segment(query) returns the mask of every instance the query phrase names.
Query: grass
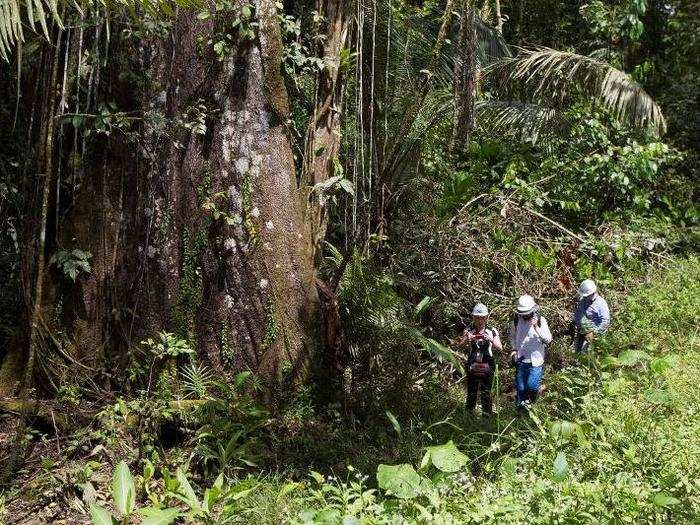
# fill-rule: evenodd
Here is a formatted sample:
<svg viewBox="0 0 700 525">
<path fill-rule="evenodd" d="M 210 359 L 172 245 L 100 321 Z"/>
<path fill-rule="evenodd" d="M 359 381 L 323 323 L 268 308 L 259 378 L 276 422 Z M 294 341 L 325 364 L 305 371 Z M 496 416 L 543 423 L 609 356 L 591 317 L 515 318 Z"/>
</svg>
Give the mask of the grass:
<svg viewBox="0 0 700 525">
<path fill-rule="evenodd" d="M 525 420 L 509 420 L 510 410 L 503 410 L 501 422 L 485 426 L 456 417 L 452 425 L 430 435 L 436 443 L 451 437 L 471 460 L 467 471 L 449 474 L 427 470 L 421 472 L 430 486 L 414 498 L 399 500 L 379 491 L 361 495 L 375 481 L 372 474 L 359 490 L 353 487 L 362 476 L 347 471 L 345 479 L 302 482 L 282 499 L 276 497 L 285 485 L 280 478 L 261 481 L 260 491 L 237 510 L 242 522 L 377 523 L 425 522 L 468 523 L 694 523 L 700 518 L 700 341 L 697 334 L 700 318 L 700 261 L 692 259 L 673 262 L 667 269 L 636 287 L 628 297 L 618 297 L 614 331 L 598 343 L 594 354 L 548 376 L 549 391 Z M 421 457 L 420 442 L 413 435 L 399 439 L 412 444 L 398 456 L 414 455 L 412 463 L 417 467 Z"/>
</svg>

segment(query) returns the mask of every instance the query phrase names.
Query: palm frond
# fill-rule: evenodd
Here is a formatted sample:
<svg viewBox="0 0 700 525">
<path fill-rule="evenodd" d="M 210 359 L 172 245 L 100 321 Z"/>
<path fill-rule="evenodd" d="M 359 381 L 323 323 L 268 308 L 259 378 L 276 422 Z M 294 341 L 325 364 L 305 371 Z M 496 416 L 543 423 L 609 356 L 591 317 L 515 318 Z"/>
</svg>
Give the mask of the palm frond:
<svg viewBox="0 0 700 525">
<path fill-rule="evenodd" d="M 48 23 L 52 21 L 62 29 L 62 21 L 58 11 L 58 0 L 0 0 L 0 57 L 8 62 L 13 49 L 25 40 L 23 26 L 27 24 L 32 31 L 37 32 L 38 23 L 44 36 L 49 39 Z M 165 16 L 174 16 L 174 7 L 192 8 L 202 4 L 200 0 L 81 0 L 73 2 L 67 2 L 67 8 L 79 13 L 98 11 L 109 13 L 127 13 L 134 17 L 142 9 L 153 14 L 161 13 Z"/>
<path fill-rule="evenodd" d="M 563 104 L 576 99 L 595 101 L 610 109 L 617 118 L 639 128 L 649 128 L 662 135 L 666 129 L 666 122 L 659 106 L 644 89 L 625 73 L 600 60 L 588 56 L 542 47 L 530 49 L 522 49 L 516 57 L 503 59 L 486 68 L 486 73 L 495 83 L 496 90 L 508 94 L 517 93 L 525 98 L 550 105 Z"/>
<path fill-rule="evenodd" d="M 208 396 L 208 392 L 213 384 L 214 376 L 212 370 L 203 364 L 190 363 L 182 369 L 183 383 L 183 388 L 188 395 L 198 399 L 206 399 Z"/>
<path fill-rule="evenodd" d="M 510 135 L 535 142 L 542 136 L 549 136 L 559 134 L 568 127 L 568 123 L 562 113 L 556 109 L 526 102 L 514 101 L 481 100 L 475 103 L 476 125 L 483 132 Z"/>
<path fill-rule="evenodd" d="M 56 0 L 1 0 L 0 5 L 0 57 L 8 61 L 13 48 L 24 41 L 23 18 L 25 19 L 32 31 L 36 31 L 37 21 L 45 37 L 49 38 L 46 12 L 48 11 L 57 24 L 62 25 L 58 13 Z"/>
</svg>

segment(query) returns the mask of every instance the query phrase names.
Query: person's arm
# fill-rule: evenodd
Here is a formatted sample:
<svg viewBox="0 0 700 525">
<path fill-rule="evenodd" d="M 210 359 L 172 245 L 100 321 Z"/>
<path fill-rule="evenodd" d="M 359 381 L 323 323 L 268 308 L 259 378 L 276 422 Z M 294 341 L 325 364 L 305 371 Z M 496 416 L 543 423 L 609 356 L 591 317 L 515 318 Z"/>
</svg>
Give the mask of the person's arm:
<svg viewBox="0 0 700 525">
<path fill-rule="evenodd" d="M 489 351 L 488 360 L 489 365 L 494 369 L 496 365 L 496 352 L 502 352 L 503 348 L 498 331 L 494 329 L 489 329 L 485 330 L 486 338 L 491 344 Z"/>
<path fill-rule="evenodd" d="M 498 352 L 502 352 L 503 350 L 503 343 L 501 343 L 501 337 L 498 333 L 498 332 L 493 331 L 495 332 L 493 338 L 492 340 L 491 338 L 491 345 L 492 343 L 494 349 Z"/>
<path fill-rule="evenodd" d="M 511 321 L 509 332 L 509 340 L 511 348 L 510 358 L 513 360 L 517 357 L 517 351 L 515 339 L 516 339 L 516 326 L 514 322 L 515 321 Z"/>
<path fill-rule="evenodd" d="M 601 298 L 599 302 L 598 308 L 598 314 L 600 318 L 600 324 L 596 328 L 598 333 L 602 333 L 606 331 L 609 327 L 611 323 L 611 316 L 610 312 L 609 307 L 605 299 Z"/>
<path fill-rule="evenodd" d="M 539 316 L 539 324 L 533 316 L 534 324 L 533 324 L 535 332 L 543 343 L 548 344 L 552 341 L 552 335 L 545 317 Z"/>
</svg>

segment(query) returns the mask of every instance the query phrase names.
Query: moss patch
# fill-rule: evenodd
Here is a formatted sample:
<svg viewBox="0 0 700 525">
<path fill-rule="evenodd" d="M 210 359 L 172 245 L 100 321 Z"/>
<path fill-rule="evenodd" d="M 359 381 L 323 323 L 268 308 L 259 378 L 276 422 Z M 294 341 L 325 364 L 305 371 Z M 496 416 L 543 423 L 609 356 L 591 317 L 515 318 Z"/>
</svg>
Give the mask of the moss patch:
<svg viewBox="0 0 700 525">
<path fill-rule="evenodd" d="M 183 260 L 179 285 L 177 301 L 173 311 L 172 320 L 173 330 L 178 336 L 191 341 L 195 341 L 195 320 L 196 314 L 203 301 L 203 287 L 200 263 L 201 253 L 206 243 L 206 237 L 204 228 L 200 228 L 194 236 L 186 229 L 182 235 L 182 242 L 184 247 Z"/>
</svg>

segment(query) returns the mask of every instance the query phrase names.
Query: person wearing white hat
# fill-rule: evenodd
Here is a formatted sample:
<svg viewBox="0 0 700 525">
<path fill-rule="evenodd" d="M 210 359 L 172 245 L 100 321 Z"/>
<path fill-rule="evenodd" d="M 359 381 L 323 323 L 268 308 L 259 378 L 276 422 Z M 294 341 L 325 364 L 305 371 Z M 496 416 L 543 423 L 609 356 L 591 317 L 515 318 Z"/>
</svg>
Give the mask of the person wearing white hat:
<svg viewBox="0 0 700 525">
<path fill-rule="evenodd" d="M 511 358 L 516 364 L 516 396 L 517 406 L 520 410 L 528 403 L 534 402 L 538 395 L 544 368 L 545 347 L 552 341 L 552 335 L 546 319 L 538 312 L 539 308 L 532 296 L 523 294 L 518 300 L 515 314 L 510 329 L 510 341 L 512 349 Z"/>
<path fill-rule="evenodd" d="M 486 326 L 489 314 L 488 308 L 483 303 L 477 303 L 472 310 L 472 324 L 465 331 L 460 345 L 468 346 L 468 352 L 466 361 L 467 383 L 467 409 L 472 412 L 475 410 L 479 389 L 481 392 L 482 415 L 487 416 L 493 413 L 492 405 L 491 392 L 496 363 L 493 350 L 502 351 L 502 346 L 497 329 Z"/>
<path fill-rule="evenodd" d="M 611 315 L 607 301 L 598 293 L 596 284 L 592 279 L 587 279 L 581 282 L 578 291 L 578 299 L 575 310 L 573 315 L 572 322 L 575 332 L 575 351 L 578 353 L 584 353 L 588 351 L 590 344 L 597 334 L 604 333 L 609 328 L 611 321 Z"/>
</svg>

